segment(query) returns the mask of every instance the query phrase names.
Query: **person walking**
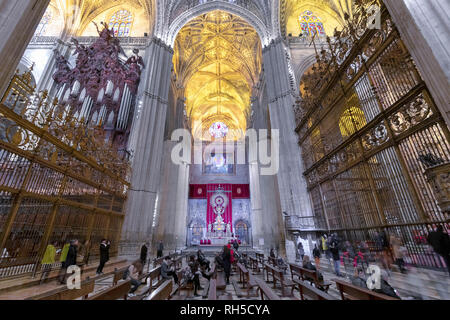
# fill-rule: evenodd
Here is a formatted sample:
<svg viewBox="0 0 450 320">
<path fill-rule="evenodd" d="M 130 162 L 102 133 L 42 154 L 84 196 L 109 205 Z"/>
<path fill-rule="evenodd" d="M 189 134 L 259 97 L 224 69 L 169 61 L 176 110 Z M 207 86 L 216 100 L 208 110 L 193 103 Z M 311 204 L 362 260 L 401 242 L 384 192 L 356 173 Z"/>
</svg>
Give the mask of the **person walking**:
<svg viewBox="0 0 450 320">
<path fill-rule="evenodd" d="M 231 257 L 231 251 L 229 247 L 225 245 L 223 249 L 222 257 L 222 261 L 224 269 L 226 281 L 227 286 L 230 283 L 229 280 L 231 272 L 231 262 L 232 264 Z"/>
<path fill-rule="evenodd" d="M 143 270 L 143 266 L 140 260 L 136 260 L 129 266 L 127 279 L 131 281 L 130 282 L 132 286 L 130 291 L 128 295 L 128 297 L 133 297 L 135 296 L 134 292 L 138 289 L 141 284 L 141 282 L 139 279 L 142 274 Z"/>
<path fill-rule="evenodd" d="M 40 280 L 40 284 L 44 283 L 47 279 L 48 275 L 50 272 L 52 265 L 55 263 L 56 249 L 57 242 L 55 241 L 47 246 L 44 256 L 41 262 L 42 266 L 42 272 Z"/>
<path fill-rule="evenodd" d="M 315 246 L 313 250 L 313 255 L 315 263 L 316 268 L 319 269 L 320 269 L 320 260 L 321 254 L 319 249 L 316 243 Z"/>
<path fill-rule="evenodd" d="M 140 255 L 140 260 L 143 266 L 145 266 L 145 265 L 147 258 L 148 248 L 147 243 L 144 243 L 141 248 Z"/>
<path fill-rule="evenodd" d="M 102 239 L 100 245 L 100 263 L 97 269 L 96 274 L 99 275 L 103 274 L 103 270 L 104 266 L 109 259 L 109 257 L 110 241 L 106 239 Z"/>
<path fill-rule="evenodd" d="M 67 274 L 67 269 L 71 266 L 76 264 L 77 253 L 77 249 L 79 244 L 78 240 L 74 239 L 75 240 L 70 241 L 70 245 L 69 245 L 65 259 L 65 260 L 62 266 L 61 271 L 59 278 L 59 282 L 62 284 L 65 284 Z"/>
<path fill-rule="evenodd" d="M 401 240 L 397 237 L 395 235 L 391 235 L 390 244 L 391 242 L 392 252 L 393 256 L 398 267 L 401 273 L 405 274 L 406 272 L 404 258 L 401 246 Z"/>
<path fill-rule="evenodd" d="M 157 258 L 161 258 L 163 255 L 163 250 L 164 248 L 162 240 L 161 239 L 157 245 Z"/>
<path fill-rule="evenodd" d="M 442 257 L 445 263 L 448 270 L 450 276 L 450 238 L 448 234 L 444 233 L 442 225 L 439 225 L 435 231 L 431 231 L 427 237 L 427 241 L 432 247 L 434 251 Z"/>
</svg>

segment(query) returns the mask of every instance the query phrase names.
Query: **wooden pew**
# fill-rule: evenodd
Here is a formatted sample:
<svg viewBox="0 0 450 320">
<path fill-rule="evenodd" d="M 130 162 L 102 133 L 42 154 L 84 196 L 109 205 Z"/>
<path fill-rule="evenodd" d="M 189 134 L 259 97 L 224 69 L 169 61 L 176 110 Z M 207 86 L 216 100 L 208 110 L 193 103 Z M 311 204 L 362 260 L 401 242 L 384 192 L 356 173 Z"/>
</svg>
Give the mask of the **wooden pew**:
<svg viewBox="0 0 450 320">
<path fill-rule="evenodd" d="M 249 258 L 251 266 L 252 266 L 253 274 L 259 274 L 260 272 L 259 264 L 257 258 L 255 258 L 250 256 Z"/>
<path fill-rule="evenodd" d="M 277 267 L 277 263 L 276 258 L 270 257 L 269 255 L 268 259 L 268 263 L 273 266 L 276 267 Z"/>
<path fill-rule="evenodd" d="M 27 300 L 74 300 L 80 298 L 84 299 L 88 298 L 88 295 L 94 291 L 95 283 L 95 279 L 90 279 L 88 278 L 80 283 L 81 289 L 69 289 L 65 286 L 34 296 L 24 299 Z"/>
<path fill-rule="evenodd" d="M 297 276 L 299 280 L 300 278 L 301 280 L 301 273 L 300 268 L 302 268 L 298 265 L 293 263 L 289 263 L 289 267 L 291 272 L 291 276 L 292 280 L 294 280 L 294 276 Z"/>
<path fill-rule="evenodd" d="M 208 300 L 217 300 L 217 296 L 216 279 L 211 278 L 209 282 L 208 296 Z"/>
<path fill-rule="evenodd" d="M 338 279 L 331 279 L 335 282 L 338 289 L 341 295 L 341 300 L 399 300 L 399 299 L 383 294 L 377 293 L 368 289 L 362 288 L 354 285 L 348 282 Z"/>
<path fill-rule="evenodd" d="M 112 286 L 113 286 L 117 285 L 120 280 L 123 280 L 123 276 L 125 271 L 127 270 L 129 266 L 118 269 L 116 268 L 115 267 L 114 272 Z"/>
<path fill-rule="evenodd" d="M 173 287 L 172 280 L 167 280 L 160 286 L 154 291 L 152 293 L 147 300 L 166 300 L 170 299 Z"/>
<path fill-rule="evenodd" d="M 328 292 L 328 290 L 331 284 L 330 282 L 323 280 L 319 280 L 317 271 L 306 269 L 301 267 L 297 265 L 297 266 L 293 268 L 298 272 L 300 273 L 300 279 L 304 281 L 308 281 L 312 284 L 314 283 L 315 287 L 326 292 Z M 291 270 L 293 269 L 292 265 L 294 265 L 295 264 L 291 264 Z"/>
<path fill-rule="evenodd" d="M 256 253 L 255 256 L 256 254 L 256 259 L 257 259 L 259 264 L 260 264 L 262 269 L 264 269 L 265 259 L 264 254 Z"/>
<path fill-rule="evenodd" d="M 88 300 L 116 300 L 122 298 L 127 301 L 128 294 L 131 288 L 131 284 L 130 280 L 125 280 L 127 281 L 122 282 L 117 285 L 102 291 L 92 296 L 88 297 L 87 301 Z"/>
<path fill-rule="evenodd" d="M 154 268 L 151 270 L 146 278 L 146 281 L 149 277 L 149 291 L 148 291 L 151 295 L 153 287 L 154 288 L 158 288 L 163 282 L 163 280 L 161 280 L 161 266 L 157 266 L 159 267 Z M 157 280 L 156 284 L 153 283 L 155 279 Z"/>
<path fill-rule="evenodd" d="M 306 283 L 306 282 L 299 279 L 293 279 L 294 284 L 293 288 L 297 287 L 300 293 L 301 300 L 337 300 L 337 299 L 330 295 Z"/>
<path fill-rule="evenodd" d="M 276 287 L 276 283 L 277 279 L 279 281 L 282 288 L 282 296 L 291 296 L 293 295 L 294 283 L 291 279 L 286 279 L 284 276 L 284 271 L 283 271 L 276 267 L 273 267 L 272 274 L 273 274 L 274 282 L 274 288 Z M 286 291 L 286 287 L 291 287 L 291 291 Z"/>
<path fill-rule="evenodd" d="M 250 292 L 253 287 L 257 286 L 257 283 L 255 282 L 253 277 L 251 276 L 249 271 L 242 264 L 238 263 L 237 262 L 237 266 L 239 271 L 240 278 L 239 282 L 242 283 L 243 287 L 247 289 L 247 297 L 250 297 Z"/>
<path fill-rule="evenodd" d="M 261 279 L 255 278 L 255 283 L 256 281 L 258 288 L 259 293 L 260 291 L 261 299 L 265 301 L 264 297 L 267 297 L 269 301 L 270 300 L 281 300 L 281 298 Z"/>
</svg>

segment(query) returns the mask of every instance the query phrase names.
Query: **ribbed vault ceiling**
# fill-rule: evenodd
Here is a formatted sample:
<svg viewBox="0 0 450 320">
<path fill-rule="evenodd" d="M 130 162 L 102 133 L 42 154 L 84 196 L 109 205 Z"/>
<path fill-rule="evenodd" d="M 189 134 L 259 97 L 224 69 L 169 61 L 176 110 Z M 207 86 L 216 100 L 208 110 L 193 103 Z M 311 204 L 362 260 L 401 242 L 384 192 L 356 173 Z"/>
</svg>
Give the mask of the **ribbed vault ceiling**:
<svg viewBox="0 0 450 320">
<path fill-rule="evenodd" d="M 238 17 L 222 11 L 213 11 L 195 18 L 185 25 L 179 33 L 175 42 L 174 67 L 177 77 L 178 85 L 185 88 L 186 110 L 191 122 L 193 133 L 196 138 L 200 138 L 203 132 L 207 131 L 212 123 L 219 121 L 224 122 L 230 129 L 239 130 L 244 135 L 247 125 L 247 120 L 250 110 L 250 99 L 253 87 L 258 80 L 261 69 L 261 45 L 258 34 L 248 23 Z M 227 138 L 236 139 L 240 136 L 229 134 Z"/>
</svg>

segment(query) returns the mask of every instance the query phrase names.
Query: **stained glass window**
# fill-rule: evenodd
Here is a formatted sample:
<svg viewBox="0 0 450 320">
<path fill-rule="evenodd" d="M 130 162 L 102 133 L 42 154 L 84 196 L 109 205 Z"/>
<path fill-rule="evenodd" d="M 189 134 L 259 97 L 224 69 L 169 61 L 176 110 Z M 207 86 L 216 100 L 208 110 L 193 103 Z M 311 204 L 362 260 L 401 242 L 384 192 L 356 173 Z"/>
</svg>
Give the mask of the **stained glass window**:
<svg viewBox="0 0 450 320">
<path fill-rule="evenodd" d="M 36 36 L 41 36 L 45 34 L 48 24 L 51 22 L 52 18 L 52 13 L 50 9 L 47 9 L 36 30 L 35 35 Z"/>
<path fill-rule="evenodd" d="M 211 135 L 213 137 L 218 139 L 226 137 L 226 136 L 228 132 L 228 128 L 225 123 L 220 122 L 216 122 L 212 124 L 209 130 L 209 132 Z"/>
<path fill-rule="evenodd" d="M 114 35 L 118 37 L 128 37 L 130 33 L 131 28 L 133 21 L 133 16 L 129 11 L 125 10 L 121 10 L 117 12 L 111 17 L 109 24 L 109 29 L 110 29 L 114 31 Z"/>
<path fill-rule="evenodd" d="M 301 30 L 303 34 L 304 35 L 313 37 L 316 32 L 318 36 L 326 36 L 323 24 L 320 18 L 319 18 L 310 11 L 308 10 L 306 11 L 300 15 L 299 20 Z"/>
</svg>

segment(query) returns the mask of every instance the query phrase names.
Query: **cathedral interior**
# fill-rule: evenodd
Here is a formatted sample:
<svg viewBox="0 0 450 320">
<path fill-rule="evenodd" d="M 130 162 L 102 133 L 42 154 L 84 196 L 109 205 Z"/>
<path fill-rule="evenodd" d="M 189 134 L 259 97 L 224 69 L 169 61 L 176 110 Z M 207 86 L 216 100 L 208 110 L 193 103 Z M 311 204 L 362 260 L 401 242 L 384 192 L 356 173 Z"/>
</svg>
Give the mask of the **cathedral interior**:
<svg viewBox="0 0 450 320">
<path fill-rule="evenodd" d="M 0 300 L 450 300 L 450 50 L 448 25 L 450 2 L 441 0 L 80 0 L 0 0 L 0 148 Z M 80 287 L 71 288 L 70 279 L 80 280 Z"/>
</svg>

